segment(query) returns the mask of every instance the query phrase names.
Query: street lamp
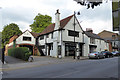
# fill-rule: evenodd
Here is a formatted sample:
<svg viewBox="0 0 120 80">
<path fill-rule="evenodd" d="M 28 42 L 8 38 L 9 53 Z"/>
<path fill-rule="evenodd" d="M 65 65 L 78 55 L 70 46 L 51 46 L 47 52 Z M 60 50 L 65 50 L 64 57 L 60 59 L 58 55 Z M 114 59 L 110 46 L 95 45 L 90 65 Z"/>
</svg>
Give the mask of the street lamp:
<svg viewBox="0 0 120 80">
<path fill-rule="evenodd" d="M 0 56 L 2 56 L 2 62 L 4 65 L 5 54 L 4 56 L 5 47 L 4 45 L 4 49 L 3 47 L 0 52 L 2 55 L 1 54 Z M 1 23 L 2 25 L 2 19 L 0 19 Z M 2 36 L 0 36 L 0 37 L 2 40 Z M 0 7 L 1 10 L 3 8 L 1 7 Z M 2 18 L 1 15 L 0 18 Z M 0 48 L 2 46 L 0 45 Z M 0 40 L 0 42 L 1 45 L 1 42 Z"/>
<path fill-rule="evenodd" d="M 118 5 L 119 9 L 119 34 L 118 39 L 119 41 L 118 43 L 119 45 L 120 44 L 120 2 L 120 0 Z M 118 46 L 119 50 L 118 48 L 119 52 L 120 52 L 120 45 L 119 46 L 118 44 Z"/>
<path fill-rule="evenodd" d="M 75 44 L 76 46 L 75 41 L 75 25 L 76 25 L 75 21 L 76 15 L 75 17 L 76 13 L 74 10 L 74 57 L 73 57 L 75 60 L 76 53 L 76 49 Z M 77 15 L 80 15 L 80 12 L 77 12 Z"/>
</svg>

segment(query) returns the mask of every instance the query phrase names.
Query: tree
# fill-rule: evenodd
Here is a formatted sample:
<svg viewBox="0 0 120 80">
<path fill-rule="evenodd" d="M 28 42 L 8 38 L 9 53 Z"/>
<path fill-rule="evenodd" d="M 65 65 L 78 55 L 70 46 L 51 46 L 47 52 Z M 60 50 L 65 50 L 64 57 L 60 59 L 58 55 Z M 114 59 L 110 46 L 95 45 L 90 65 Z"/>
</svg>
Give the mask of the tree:
<svg viewBox="0 0 120 80">
<path fill-rule="evenodd" d="M 102 2 L 102 0 L 73 0 L 75 1 L 79 4 L 83 6 L 87 6 L 87 8 L 88 10 L 91 6 L 92 9 L 96 6 L 100 5 Z"/>
<path fill-rule="evenodd" d="M 40 33 L 41 32 L 49 25 L 53 22 L 51 22 L 52 20 L 52 18 L 51 17 L 47 15 L 43 15 L 39 13 L 38 14 L 34 19 L 34 20 L 33 24 L 30 25 L 32 32 Z"/>
<path fill-rule="evenodd" d="M 2 46 L 4 46 L 8 43 L 10 38 L 15 35 L 20 35 L 22 32 L 19 28 L 17 24 L 13 23 L 10 24 L 5 26 L 4 27 L 2 33 Z"/>
</svg>

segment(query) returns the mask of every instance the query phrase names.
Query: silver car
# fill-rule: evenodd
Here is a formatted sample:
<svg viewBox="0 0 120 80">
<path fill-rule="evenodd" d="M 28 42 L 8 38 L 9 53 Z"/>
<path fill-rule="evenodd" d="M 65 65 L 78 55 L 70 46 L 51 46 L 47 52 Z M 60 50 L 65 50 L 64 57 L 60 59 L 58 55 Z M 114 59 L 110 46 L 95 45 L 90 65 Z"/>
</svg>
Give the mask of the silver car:
<svg viewBox="0 0 120 80">
<path fill-rule="evenodd" d="M 103 53 L 99 52 L 95 52 L 88 54 L 89 59 L 94 58 L 98 59 L 103 58 L 105 58 L 105 55 Z"/>
</svg>

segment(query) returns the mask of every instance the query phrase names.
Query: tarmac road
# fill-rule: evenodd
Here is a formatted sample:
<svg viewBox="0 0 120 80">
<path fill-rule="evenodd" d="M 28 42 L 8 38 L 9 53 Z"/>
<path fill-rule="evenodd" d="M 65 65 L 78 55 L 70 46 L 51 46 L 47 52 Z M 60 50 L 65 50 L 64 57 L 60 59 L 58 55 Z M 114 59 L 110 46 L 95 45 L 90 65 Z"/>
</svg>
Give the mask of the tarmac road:
<svg viewBox="0 0 120 80">
<path fill-rule="evenodd" d="M 118 78 L 118 57 L 112 57 L 114 58 L 98 59 L 100 60 L 95 59 L 91 60 L 92 59 L 88 60 L 82 60 L 82 61 L 80 60 L 72 62 L 68 62 L 56 64 L 52 64 L 40 66 L 29 68 L 14 70 L 8 71 L 4 71 L 3 74 L 3 78 Z"/>
</svg>

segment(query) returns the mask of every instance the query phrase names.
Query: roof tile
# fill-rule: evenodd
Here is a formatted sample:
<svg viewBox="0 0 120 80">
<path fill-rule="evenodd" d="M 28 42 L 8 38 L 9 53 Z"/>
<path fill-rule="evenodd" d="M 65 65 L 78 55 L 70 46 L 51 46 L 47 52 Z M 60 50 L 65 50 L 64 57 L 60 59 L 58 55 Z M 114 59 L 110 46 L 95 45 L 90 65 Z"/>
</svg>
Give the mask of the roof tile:
<svg viewBox="0 0 120 80">
<path fill-rule="evenodd" d="M 43 30 L 44 31 L 39 34 L 41 35 L 46 34 L 54 31 L 55 25 L 55 23 L 51 24 Z M 60 28 L 58 29 L 63 29 L 65 26 L 70 20 L 74 15 L 72 15 L 68 17 L 61 20 L 60 23 Z"/>
</svg>

